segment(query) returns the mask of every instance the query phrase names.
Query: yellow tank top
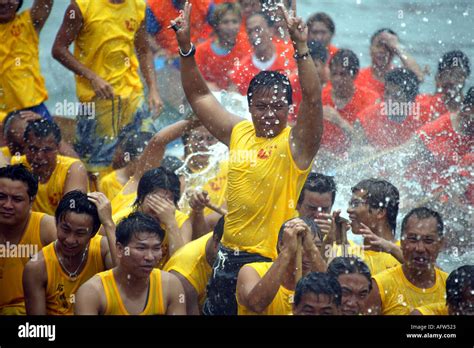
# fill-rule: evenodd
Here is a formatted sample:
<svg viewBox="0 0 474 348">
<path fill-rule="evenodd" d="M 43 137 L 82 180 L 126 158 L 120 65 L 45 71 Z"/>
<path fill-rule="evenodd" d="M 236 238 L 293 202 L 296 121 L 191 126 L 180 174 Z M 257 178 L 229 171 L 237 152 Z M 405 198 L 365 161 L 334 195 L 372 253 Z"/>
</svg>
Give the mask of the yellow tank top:
<svg viewBox="0 0 474 348">
<path fill-rule="evenodd" d="M 110 201 L 112 201 L 119 193 L 123 188 L 124 186 L 118 180 L 116 171 L 112 171 L 112 172 L 108 174 L 101 179 L 99 183 L 99 190 L 105 194 Z"/>
<path fill-rule="evenodd" d="M 31 257 L 37 253 L 42 249 L 40 225 L 41 221 L 45 214 L 37 212 L 32 212 L 26 229 L 17 247 L 10 246 L 9 254 L 5 254 L 6 250 L 6 245 L 0 245 L 0 315 L 24 315 L 26 314 L 22 281 L 24 267 Z"/>
<path fill-rule="evenodd" d="M 238 303 L 238 315 L 292 315 L 292 306 L 294 298 L 294 291 L 286 289 L 281 285 L 275 297 L 269 306 L 261 313 L 256 313 L 249 310 L 245 307 Z M 255 269 L 261 278 L 262 278 L 270 268 L 274 262 L 258 262 L 256 263 L 252 263 L 245 265 L 251 267 Z"/>
<path fill-rule="evenodd" d="M 83 26 L 74 44 L 74 55 L 79 61 L 113 86 L 115 95 L 126 97 L 130 96 L 133 92 L 142 93 L 143 87 L 138 72 L 139 63 L 135 53 L 134 37 L 144 19 L 146 4 L 144 0 L 127 0 L 120 4 L 113 4 L 108 0 L 76 0 L 83 17 Z M 91 100 L 96 96 L 88 79 L 76 75 L 76 90 L 80 101 L 84 102 Z"/>
<path fill-rule="evenodd" d="M 133 205 L 137 197 L 136 191 L 126 194 L 123 193 L 124 186 L 116 195 L 111 201 L 112 215 L 113 216 L 123 210 L 129 209 L 130 213 L 133 209 Z"/>
<path fill-rule="evenodd" d="M 64 193 L 64 185 L 66 181 L 69 170 L 72 164 L 80 160 L 77 159 L 59 155 L 57 157 L 57 165 L 47 183 L 39 183 L 37 196 L 33 204 L 33 210 L 46 213 L 53 216 L 55 215 L 55 211 Z M 13 156 L 11 159 L 11 164 L 18 164 L 22 163 L 30 169 L 31 168 L 27 161 L 26 156 L 20 156 L 22 157 Z"/>
<path fill-rule="evenodd" d="M 129 315 L 123 303 L 113 274 L 113 270 L 109 270 L 104 272 L 99 273 L 105 292 L 107 304 L 106 303 L 105 315 Z M 150 283 L 147 303 L 144 310 L 139 315 L 164 315 L 165 313 L 162 289 L 162 279 L 160 270 L 154 269 L 150 275 Z"/>
<path fill-rule="evenodd" d="M 209 239 L 212 238 L 212 233 L 209 233 L 189 243 L 182 247 L 173 254 L 164 267 L 163 270 L 168 272 L 173 271 L 180 273 L 184 277 L 192 284 L 198 295 L 199 304 L 202 306 L 206 297 L 206 287 L 212 272 L 211 267 L 207 261 L 206 254 L 206 245 Z"/>
<path fill-rule="evenodd" d="M 278 232 L 282 224 L 287 220 L 296 216 L 296 209 L 297 200 L 311 167 L 301 171 L 295 163 L 290 150 L 289 138 L 291 128 L 287 127 L 278 136 L 269 139 L 256 137 L 253 124 L 249 121 L 242 121 L 234 127 L 231 138 L 227 192 L 228 213 L 226 217 L 222 244 L 228 248 L 257 254 L 274 259 L 277 255 L 276 247 Z"/>
<path fill-rule="evenodd" d="M 35 106 L 42 103 L 49 97 L 45 86 L 45 82 L 40 70 L 39 55 L 39 39 L 31 20 L 30 9 L 15 16 L 14 20 L 8 23 L 0 24 L 0 113 L 6 116 L 9 112 Z"/>
<path fill-rule="evenodd" d="M 48 279 L 46 293 L 46 307 L 48 315 L 73 315 L 73 307 L 75 300 L 74 295 L 81 285 L 96 274 L 105 270 L 104 262 L 101 255 L 101 244 L 102 236 L 96 235 L 90 241 L 86 264 L 84 268 L 76 279 L 72 280 L 65 272 L 61 266 L 54 248 L 54 242 L 43 249 L 43 253 L 47 272 Z"/>
<path fill-rule="evenodd" d="M 436 278 L 435 285 L 428 289 L 422 289 L 415 286 L 410 282 L 406 278 L 402 270 L 402 266 L 399 265 L 378 274 L 373 277 L 379 287 L 379 291 L 382 304 L 382 315 L 409 315 L 415 308 L 434 303 L 445 302 L 445 285 L 448 274 L 436 268 Z"/>
<path fill-rule="evenodd" d="M 13 156 L 11 156 L 10 148 L 9 150 L 8 146 L 4 146 L 0 148 L 0 150 L 4 156 L 8 159 L 9 159 Z"/>
<path fill-rule="evenodd" d="M 448 308 L 445 302 L 440 302 L 438 303 L 434 303 L 419 307 L 415 308 L 423 315 L 449 315 L 448 312 Z"/>
</svg>

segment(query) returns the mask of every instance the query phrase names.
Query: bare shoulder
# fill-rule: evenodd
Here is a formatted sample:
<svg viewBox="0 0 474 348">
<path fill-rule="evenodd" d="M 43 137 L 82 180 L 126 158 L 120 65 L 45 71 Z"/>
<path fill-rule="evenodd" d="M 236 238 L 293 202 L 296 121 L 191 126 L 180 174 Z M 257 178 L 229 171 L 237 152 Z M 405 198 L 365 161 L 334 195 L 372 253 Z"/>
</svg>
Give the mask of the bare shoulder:
<svg viewBox="0 0 474 348">
<path fill-rule="evenodd" d="M 45 214 L 42 218 L 40 222 L 40 238 L 43 245 L 44 246 L 45 246 L 51 243 L 57 239 L 57 233 L 55 219 L 54 217 L 49 215 Z"/>
<path fill-rule="evenodd" d="M 29 278 L 30 277 L 37 279 L 35 280 L 43 279 L 47 279 L 47 274 L 45 260 L 44 256 L 43 251 L 40 251 L 30 259 L 25 266 L 24 272 L 24 276 Z"/>
</svg>

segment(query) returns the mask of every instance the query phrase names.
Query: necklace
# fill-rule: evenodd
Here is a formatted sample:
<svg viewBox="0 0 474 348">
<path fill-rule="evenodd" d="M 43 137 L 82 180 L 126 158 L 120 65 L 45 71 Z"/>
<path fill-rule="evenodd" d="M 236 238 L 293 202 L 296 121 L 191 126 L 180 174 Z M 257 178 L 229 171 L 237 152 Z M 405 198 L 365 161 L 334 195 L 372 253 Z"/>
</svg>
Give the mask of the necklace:
<svg viewBox="0 0 474 348">
<path fill-rule="evenodd" d="M 71 280 L 74 281 L 77 279 L 77 274 L 79 270 L 83 264 L 88 250 L 88 245 L 85 249 L 82 255 L 81 261 L 79 265 L 75 271 L 73 272 L 69 272 L 63 263 L 61 257 L 59 257 L 57 250 L 57 240 L 56 240 L 54 245 L 56 253 L 58 256 L 58 260 L 62 268 L 68 275 Z"/>
</svg>

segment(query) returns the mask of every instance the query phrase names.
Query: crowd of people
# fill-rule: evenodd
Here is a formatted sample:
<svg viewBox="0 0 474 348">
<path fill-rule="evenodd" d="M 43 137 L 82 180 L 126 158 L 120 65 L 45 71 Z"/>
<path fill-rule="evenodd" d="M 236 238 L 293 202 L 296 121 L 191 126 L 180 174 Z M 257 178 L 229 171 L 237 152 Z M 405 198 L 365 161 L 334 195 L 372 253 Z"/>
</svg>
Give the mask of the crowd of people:
<svg viewBox="0 0 474 348">
<path fill-rule="evenodd" d="M 63 132 L 45 105 L 48 95 L 40 69 L 38 38 L 54 4 L 54 0 L 34 0 L 32 8 L 23 9 L 23 0 L 0 0 L 0 118 L 2 122 L 0 166 L 0 315 L 12 315 L 474 315 L 474 263 L 464 265 L 447 274 L 438 264 L 438 256 L 445 246 L 450 223 L 438 207 L 449 201 L 473 212 L 474 87 L 464 88 L 471 71 L 469 58 L 461 49 L 443 53 L 439 59 L 435 94 L 419 94 L 426 73 L 400 43 L 397 33 L 387 27 L 376 31 L 370 39 L 371 66 L 362 69 L 357 53 L 331 43 L 337 27 L 328 13 L 313 13 L 306 22 L 297 16 L 296 1 L 250 0 L 73 0 L 68 7 L 52 48 L 52 57 L 75 74 L 77 99 L 84 106 L 76 116 L 75 142 L 63 138 Z M 320 167 L 319 157 L 347 159 L 363 149 L 374 156 L 402 150 L 404 167 L 374 166 L 370 177 L 351 181 L 346 219 L 334 207 L 338 190 L 336 180 Z M 153 121 L 167 107 L 160 94 L 154 60 L 163 56 L 169 69 L 178 69 L 191 115 L 153 132 Z M 212 93 L 222 90 L 247 96 L 250 120 L 227 110 Z M 416 183 L 428 198 L 420 205 L 404 197 L 397 182 Z M 167 146 L 180 138 L 185 148 L 182 159 L 167 154 Z M 227 157 L 216 160 L 211 149 L 219 143 L 228 147 Z M 203 186 L 189 181 L 188 173 L 202 177 Z M 348 238 L 349 231 L 363 239 L 361 245 Z M 472 237 L 472 220 L 464 232 Z M 401 204 L 408 208 L 406 214 L 399 214 Z"/>
</svg>

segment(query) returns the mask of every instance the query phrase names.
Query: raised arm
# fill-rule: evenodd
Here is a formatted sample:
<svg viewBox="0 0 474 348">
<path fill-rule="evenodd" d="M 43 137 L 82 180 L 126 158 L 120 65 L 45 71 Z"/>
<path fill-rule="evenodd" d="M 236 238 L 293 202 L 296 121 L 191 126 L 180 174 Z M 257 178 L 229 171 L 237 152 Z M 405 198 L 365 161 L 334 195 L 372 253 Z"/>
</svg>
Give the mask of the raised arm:
<svg viewBox="0 0 474 348">
<path fill-rule="evenodd" d="M 83 17 L 80 9 L 74 0 L 72 0 L 65 13 L 64 18 L 55 40 L 52 50 L 52 56 L 68 69 L 77 75 L 81 76 L 89 80 L 98 98 L 111 99 L 114 95 L 113 87 L 107 82 L 101 78 L 94 72 L 77 60 L 69 50 L 70 45 L 75 41 L 82 29 L 83 23 Z"/>
<path fill-rule="evenodd" d="M 150 47 L 148 35 L 146 31 L 146 24 L 144 20 L 140 26 L 140 27 L 135 36 L 135 47 L 140 66 L 140 69 L 148 87 L 148 102 L 150 110 L 155 116 L 159 115 L 163 109 L 163 103 L 159 93 L 153 61 L 153 55 Z"/>
<path fill-rule="evenodd" d="M 317 71 L 309 53 L 309 49 L 307 45 L 308 29 L 303 20 L 292 16 L 282 7 L 283 14 L 293 43 L 297 59 L 299 79 L 301 85 L 302 95 L 302 99 L 298 113 L 296 124 L 291 131 L 290 144 L 293 157 L 300 170 L 308 168 L 316 155 L 319 148 L 323 130 L 323 114 L 321 96 L 321 86 Z"/>
<path fill-rule="evenodd" d="M 46 299 L 47 273 L 43 256 L 41 252 L 35 256 L 37 257 L 32 259 L 27 263 L 23 272 L 23 286 L 26 310 L 27 315 L 46 315 Z"/>
<path fill-rule="evenodd" d="M 65 183 L 64 182 L 63 194 L 67 193 L 74 190 L 79 190 L 85 193 L 88 191 L 88 178 L 87 171 L 85 167 L 82 162 L 78 161 L 72 164 L 69 169 Z"/>
<path fill-rule="evenodd" d="M 191 5 L 187 1 L 183 14 L 174 21 L 173 27 L 176 28 L 176 35 L 181 52 L 187 55 L 189 53 L 187 57 L 181 57 L 181 75 L 182 83 L 187 99 L 191 106 L 194 112 L 205 127 L 218 139 L 225 144 L 229 145 L 233 127 L 243 119 L 227 111 L 217 100 L 213 95 L 208 87 L 197 66 L 194 56 L 194 46 L 191 42 L 190 33 L 190 21 Z"/>
<path fill-rule="evenodd" d="M 54 0 L 35 0 L 31 8 L 31 17 L 33 25 L 37 33 L 39 34 L 47 20 L 51 12 Z"/>
</svg>

